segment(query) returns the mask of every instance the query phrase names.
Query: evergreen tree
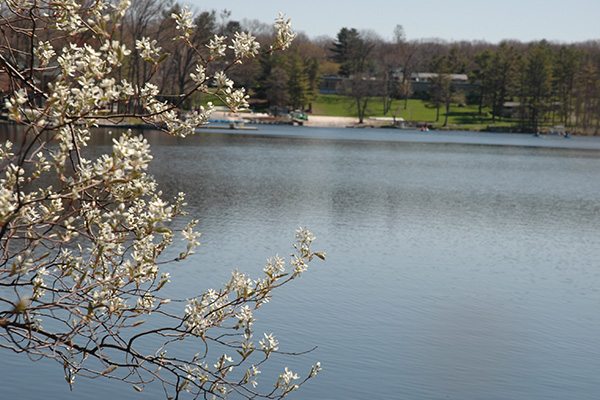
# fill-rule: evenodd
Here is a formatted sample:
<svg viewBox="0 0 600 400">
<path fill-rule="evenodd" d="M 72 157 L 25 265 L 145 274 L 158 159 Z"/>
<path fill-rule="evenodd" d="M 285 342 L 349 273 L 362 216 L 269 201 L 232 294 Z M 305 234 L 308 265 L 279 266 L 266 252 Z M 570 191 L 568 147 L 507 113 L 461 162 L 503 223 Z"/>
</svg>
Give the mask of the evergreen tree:
<svg viewBox="0 0 600 400">
<path fill-rule="evenodd" d="M 493 112 L 492 121 L 503 115 L 504 108 L 504 104 L 514 90 L 517 76 L 518 55 L 514 47 L 502 42 L 495 53 L 491 62 L 490 82 L 491 88 L 491 95 Z"/>
<path fill-rule="evenodd" d="M 493 67 L 493 54 L 489 49 L 477 54 L 475 60 L 476 68 L 473 72 L 472 76 L 479 87 L 478 99 L 478 112 L 480 116 L 482 115 L 484 106 L 493 104 L 493 100 L 491 98 L 493 94 L 493 87 L 492 83 L 493 73 L 492 69 Z"/>
<path fill-rule="evenodd" d="M 374 47 L 364 41 L 361 37 L 358 31 L 354 28 L 349 29 L 344 27 L 340 31 L 337 36 L 337 40 L 333 44 L 334 47 L 330 49 L 333 54 L 333 60 L 340 64 L 339 74 L 348 77 L 355 73 L 365 72 L 367 65 L 367 58 Z"/>
<path fill-rule="evenodd" d="M 525 75 L 527 103 L 529 114 L 529 128 L 536 132 L 544 118 L 551 99 L 552 79 L 552 55 L 547 42 L 543 41 L 532 46 L 529 50 L 524 73 Z"/>
<path fill-rule="evenodd" d="M 265 83 L 266 97 L 269 103 L 270 107 L 280 108 L 287 107 L 289 104 L 290 99 L 288 90 L 289 76 L 286 70 L 280 66 L 276 66 L 272 69 L 271 73 Z"/>
<path fill-rule="evenodd" d="M 307 97 L 308 105 L 308 110 L 312 113 L 312 101 L 315 99 L 319 92 L 319 78 L 320 64 L 318 58 L 312 57 L 305 61 L 305 67 L 308 83 Z"/>
<path fill-rule="evenodd" d="M 290 55 L 288 62 L 288 83 L 289 105 L 294 109 L 303 109 L 308 100 L 309 85 L 303 61 L 297 53 Z"/>
<path fill-rule="evenodd" d="M 573 100 L 575 88 L 575 81 L 577 73 L 580 67 L 580 52 L 571 46 L 561 46 L 558 52 L 553 72 L 554 78 L 553 82 L 555 97 L 559 105 L 559 116 L 560 120 L 565 126 L 569 126 L 572 112 L 573 112 Z"/>
</svg>

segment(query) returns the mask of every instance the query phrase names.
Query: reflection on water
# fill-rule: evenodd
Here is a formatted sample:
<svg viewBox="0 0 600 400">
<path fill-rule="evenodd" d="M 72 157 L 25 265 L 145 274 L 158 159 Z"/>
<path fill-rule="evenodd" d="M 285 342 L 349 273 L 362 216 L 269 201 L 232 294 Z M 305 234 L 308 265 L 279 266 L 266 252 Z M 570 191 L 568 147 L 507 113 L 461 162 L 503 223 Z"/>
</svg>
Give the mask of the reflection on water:
<svg viewBox="0 0 600 400">
<path fill-rule="evenodd" d="M 172 292 L 186 297 L 224 281 L 232 268 L 258 274 L 267 256 L 287 253 L 297 225 L 307 225 L 318 234 L 317 247 L 326 249 L 329 257 L 291 286 L 282 290 L 259 316 L 258 329 L 279 333 L 284 350 L 297 351 L 319 346 L 315 352 L 292 362 L 294 368 L 305 369 L 318 358 L 324 366 L 323 374 L 294 398 L 319 399 L 596 399 L 600 389 L 600 291 L 600 186 L 597 182 L 600 159 L 593 140 L 581 146 L 587 150 L 408 142 L 389 138 L 361 142 L 346 130 L 266 128 L 263 136 L 208 134 L 185 140 L 153 139 L 154 173 L 167 193 L 188 192 L 191 215 L 200 216 L 203 244 L 199 255 L 184 265 L 174 266 Z M 4 353 L 0 373 L 5 398 L 37 399 L 41 398 L 114 399 L 139 398 L 129 389 L 100 382 L 80 382 L 70 397 L 60 371 Z M 361 130 L 359 135 L 381 135 L 380 131 Z M 160 391 L 152 391 L 143 398 L 160 398 Z M 37 386 L 28 386 L 34 373 Z"/>
</svg>

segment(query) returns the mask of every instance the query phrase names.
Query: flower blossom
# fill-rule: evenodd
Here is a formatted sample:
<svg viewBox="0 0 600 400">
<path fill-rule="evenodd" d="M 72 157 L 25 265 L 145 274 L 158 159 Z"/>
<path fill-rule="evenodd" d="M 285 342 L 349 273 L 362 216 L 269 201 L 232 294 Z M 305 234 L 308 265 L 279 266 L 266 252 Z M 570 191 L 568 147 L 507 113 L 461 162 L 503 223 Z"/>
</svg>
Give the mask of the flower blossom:
<svg viewBox="0 0 600 400">
<path fill-rule="evenodd" d="M 300 378 L 297 374 L 285 367 L 284 372 L 280 374 L 278 379 L 275 385 L 276 388 L 280 388 L 283 392 L 285 394 L 298 389 L 299 385 L 292 383 Z"/>
<path fill-rule="evenodd" d="M 50 42 L 48 41 L 40 41 L 35 51 L 36 55 L 39 59 L 41 67 L 48 64 L 52 57 L 54 57 L 56 54 Z"/>
<path fill-rule="evenodd" d="M 284 13 L 280 13 L 276 19 L 274 24 L 275 32 L 275 38 L 274 45 L 271 46 L 271 49 L 279 49 L 284 50 L 288 48 L 296 37 L 296 33 L 292 31 L 291 23 L 291 19 L 287 18 L 286 20 Z"/>
<path fill-rule="evenodd" d="M 264 338 L 259 341 L 259 345 L 261 346 L 261 350 L 265 352 L 265 354 L 267 357 L 273 352 L 278 350 L 279 348 L 279 342 L 272 333 L 268 334 L 264 333 Z"/>
<path fill-rule="evenodd" d="M 243 58 L 253 57 L 257 55 L 260 47 L 260 44 L 257 42 L 255 37 L 248 33 L 242 32 L 243 33 L 236 32 L 233 40 L 232 41 L 232 45 L 228 47 L 234 50 L 235 57 L 240 59 Z"/>
<path fill-rule="evenodd" d="M 195 102 L 194 92 L 215 95 L 233 110 L 248 107 L 248 94 L 228 77 L 229 64 L 214 60 L 226 56 L 237 63 L 257 55 L 262 47 L 251 33 L 233 33 L 230 37 L 215 35 L 203 49 L 192 37 L 195 30 L 192 12 L 187 8 L 172 14 L 181 44 L 197 63 L 178 99 L 165 100 L 163 73 L 158 64 L 165 57 L 158 41 L 143 37 L 136 41 L 134 56 L 156 65 L 140 77 L 130 73 L 140 60 L 129 58 L 133 52 L 116 38 L 132 0 L 99 0 L 88 2 L 77 0 L 7 0 L 17 21 L 25 14 L 44 23 L 30 27 L 11 23 L 13 17 L 7 15 L 2 26 L 34 46 L 33 72 L 25 79 L 14 75 L 15 89 L 5 103 L 10 117 L 24 126 L 23 142 L 13 151 L 11 142 L 0 143 L 0 225 L 3 237 L 0 246 L 6 253 L 3 272 L 5 281 L 18 286 L 14 299 L 6 301 L 11 318 L 17 338 L 28 337 L 24 352 L 62 361 L 69 385 L 80 372 L 95 373 L 85 365 L 85 348 L 101 350 L 105 344 L 112 347 L 103 353 L 104 370 L 95 376 L 135 377 L 134 390 L 142 391 L 148 381 L 159 380 L 175 392 L 188 391 L 196 397 L 209 393 L 224 398 L 233 393 L 254 393 L 261 365 L 279 348 L 279 341 L 272 332 L 254 340 L 255 312 L 272 297 L 272 292 L 305 271 L 314 253 L 309 249 L 314 237 L 308 230 L 299 229 L 290 273 L 286 273 L 286 260 L 277 256 L 267 261 L 261 277 L 253 278 L 237 270 L 218 290 L 208 289 L 189 299 L 169 299 L 163 289 L 171 280 L 163 265 L 185 259 L 200 245 L 200 233 L 195 230 L 198 220 L 185 221 L 185 197 L 181 193 L 171 199 L 164 196 L 149 170 L 152 157 L 148 140 L 129 131 L 103 134 L 110 146 L 86 149 L 100 123 L 142 122 L 152 124 L 168 134 L 182 138 L 195 133 L 197 127 L 207 123 L 214 105 L 196 106 L 193 111 L 182 111 L 181 104 Z M 302 385 L 297 374 L 287 369 L 273 379 L 279 392 L 255 397 L 282 397 Z M 294 37 L 289 20 L 280 15 L 275 23 L 276 35 L 273 49 L 285 49 Z M 139 351 L 135 338 L 151 335 L 161 341 L 156 352 Z M 149 314 L 156 314 L 172 328 L 166 330 L 140 327 Z M 200 346 L 197 354 L 181 354 L 175 344 L 195 340 Z M 51 341 L 41 333 L 41 325 L 61 340 Z M 48 84 L 38 85 L 49 70 L 56 71 Z M 318 363 L 313 366 L 307 379 L 321 371 Z M 217 349 L 226 348 L 234 354 L 235 359 Z M 134 83 L 118 76 L 135 76 Z M 111 344 L 128 342 L 127 349 Z M 129 375 L 122 366 L 130 365 Z M 146 332 L 138 336 L 135 328 Z"/>
<path fill-rule="evenodd" d="M 206 80 L 206 69 L 201 65 L 197 64 L 194 72 L 190 73 L 190 78 L 198 85 L 204 85 Z"/>
<path fill-rule="evenodd" d="M 140 52 L 140 56 L 146 61 L 156 63 L 160 54 L 161 48 L 160 46 L 157 46 L 157 40 L 151 40 L 147 37 L 144 37 L 140 40 L 136 40 L 136 47 Z"/>
<path fill-rule="evenodd" d="M 187 6 L 182 9 L 180 13 L 172 13 L 171 16 L 176 22 L 176 29 L 181 32 L 178 38 L 189 39 L 192 34 L 195 27 L 196 27 L 192 20 L 192 13 Z"/>
<path fill-rule="evenodd" d="M 226 48 L 227 50 L 227 45 L 225 44 L 226 36 L 220 36 L 215 34 L 213 38 L 209 42 L 206 46 L 209 50 L 212 57 L 216 58 L 225 56 Z"/>
</svg>

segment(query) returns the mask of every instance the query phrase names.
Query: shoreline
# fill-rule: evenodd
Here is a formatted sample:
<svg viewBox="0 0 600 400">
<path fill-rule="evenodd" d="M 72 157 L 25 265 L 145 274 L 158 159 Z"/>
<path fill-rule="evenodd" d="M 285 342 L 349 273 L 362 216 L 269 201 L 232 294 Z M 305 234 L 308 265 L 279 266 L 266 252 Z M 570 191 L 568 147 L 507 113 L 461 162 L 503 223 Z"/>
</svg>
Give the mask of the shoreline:
<svg viewBox="0 0 600 400">
<path fill-rule="evenodd" d="M 365 118 L 364 124 L 359 124 L 356 117 L 316 115 L 309 115 L 307 121 L 289 120 L 278 119 L 264 114 L 235 113 L 220 111 L 214 111 L 208 124 L 198 128 L 199 129 L 238 130 L 256 130 L 258 126 L 263 125 L 303 126 L 313 128 L 340 128 L 359 129 L 368 128 L 415 132 L 419 131 L 419 127 L 413 126 L 401 127 L 393 126 L 390 120 L 374 117 Z M 502 129 L 498 128 L 489 130 L 481 129 L 471 129 L 467 126 L 459 125 L 454 125 L 446 127 L 430 127 L 431 132 L 463 132 L 497 134 L 534 135 L 534 133 L 511 130 L 511 128 Z M 97 126 L 101 128 L 132 129 L 156 129 L 152 125 L 140 123 L 125 123 L 115 124 L 104 122 Z M 569 137 L 591 138 L 597 135 L 583 134 L 575 132 L 569 132 Z M 560 137 L 558 135 L 542 131 L 541 138 Z M 0 119 L 0 125 L 12 125 L 17 123 L 6 119 Z M 432 122 L 426 122 L 430 126 Z"/>
<path fill-rule="evenodd" d="M 454 146 L 468 146 L 525 149 L 540 149 L 562 151 L 584 151 L 591 152 L 596 157 L 600 151 L 600 137 L 582 136 L 573 137 L 568 139 L 554 135 L 536 137 L 532 134 L 479 132 L 471 131 L 437 131 L 421 132 L 417 130 L 405 129 L 390 129 L 368 128 L 364 131 L 359 129 L 309 127 L 273 126 L 267 125 L 256 130 L 250 131 L 232 129 L 216 130 L 198 128 L 196 132 L 208 135 L 222 135 L 242 137 L 272 138 L 276 139 L 297 140 L 342 141 L 368 143 L 399 143 L 423 145 Z"/>
</svg>

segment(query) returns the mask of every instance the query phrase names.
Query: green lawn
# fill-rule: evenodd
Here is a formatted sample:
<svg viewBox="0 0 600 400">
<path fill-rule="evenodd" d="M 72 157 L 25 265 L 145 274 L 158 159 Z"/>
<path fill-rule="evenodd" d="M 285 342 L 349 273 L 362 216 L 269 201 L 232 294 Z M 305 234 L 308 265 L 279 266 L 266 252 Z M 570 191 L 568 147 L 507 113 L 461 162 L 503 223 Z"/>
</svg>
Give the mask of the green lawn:
<svg viewBox="0 0 600 400">
<path fill-rule="evenodd" d="M 433 125 L 437 128 L 442 128 L 445 114 L 444 109 L 440 109 L 440 119 L 436 122 L 436 109 L 423 100 L 409 99 L 405 107 L 404 100 L 393 100 L 391 110 L 384 116 L 383 109 L 383 103 L 381 98 L 371 98 L 369 100 L 367 116 L 374 117 L 401 117 L 408 121 L 419 122 L 425 122 Z M 486 109 L 481 117 L 478 112 L 478 106 L 470 105 L 460 107 L 456 104 L 452 104 L 448 118 L 448 129 L 483 130 L 489 127 L 513 127 L 516 123 L 509 121 L 493 122 Z M 314 115 L 357 117 L 356 109 L 352 98 L 339 95 L 319 95 L 312 103 L 312 110 Z M 204 95 L 193 98 L 194 104 L 201 104 L 205 105 L 207 101 L 212 101 L 216 106 L 224 105 L 215 95 Z"/>
<path fill-rule="evenodd" d="M 440 120 L 436 122 L 436 110 L 425 101 L 416 99 L 409 99 L 405 107 L 404 100 L 394 100 L 391 109 L 385 116 L 383 112 L 383 103 L 381 98 L 370 98 L 367 115 L 373 117 L 392 116 L 401 117 L 408 121 L 425 122 L 431 123 L 437 127 L 441 127 L 444 121 L 444 109 L 440 110 Z M 450 109 L 448 121 L 449 127 L 459 127 L 463 129 L 481 130 L 489 126 L 498 127 L 502 126 L 509 127 L 514 125 L 511 121 L 493 123 L 489 115 L 485 110 L 483 116 L 479 115 L 477 106 L 469 105 L 460 107 L 454 103 Z M 339 95 L 319 95 L 316 100 L 312 103 L 314 115 L 344 116 L 357 117 L 356 110 L 352 99 L 348 97 Z"/>
<path fill-rule="evenodd" d="M 224 102 L 220 100 L 217 96 L 211 94 L 201 93 L 203 94 L 198 93 L 194 95 L 193 94 L 192 103 L 195 106 L 201 105 L 205 107 L 208 102 L 212 102 L 214 106 L 224 106 L 225 104 Z"/>
</svg>

